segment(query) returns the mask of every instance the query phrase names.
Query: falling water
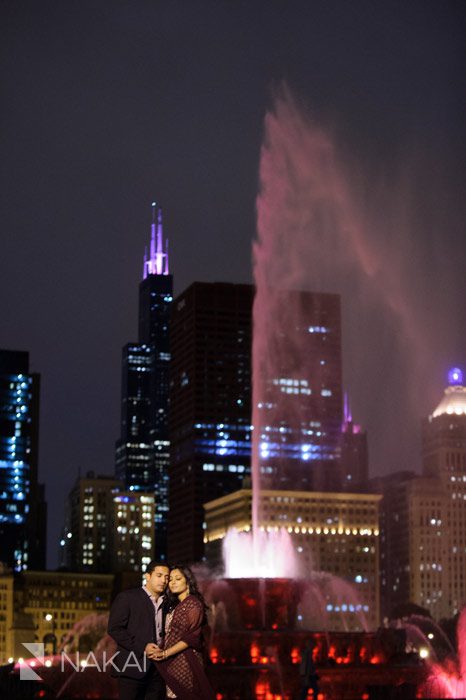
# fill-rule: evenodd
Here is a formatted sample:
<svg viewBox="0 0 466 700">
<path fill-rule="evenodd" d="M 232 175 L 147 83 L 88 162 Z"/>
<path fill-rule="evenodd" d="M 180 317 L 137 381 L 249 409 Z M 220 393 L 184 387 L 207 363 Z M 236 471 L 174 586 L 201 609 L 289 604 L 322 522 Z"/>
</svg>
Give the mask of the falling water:
<svg viewBox="0 0 466 700">
<path fill-rule="evenodd" d="M 285 488 L 282 477 L 291 464 L 282 450 L 272 456 L 265 441 L 285 444 L 289 435 L 299 436 L 305 417 L 309 422 L 309 403 L 290 400 L 273 384 L 285 376 L 299 382 L 299 392 L 308 390 L 312 379 L 309 364 L 309 345 L 296 330 L 305 327 L 307 310 L 298 290 L 341 294 L 345 305 L 344 318 L 345 345 L 352 351 L 346 355 L 347 384 L 358 384 L 359 417 L 369 424 L 374 413 L 380 415 L 384 405 L 384 431 L 379 431 L 379 452 L 371 466 L 393 464 L 401 456 L 396 450 L 406 450 L 413 441 L 412 420 L 418 421 L 424 410 L 420 408 L 419 387 L 438 361 L 440 337 L 444 343 L 447 335 L 439 325 L 442 314 L 435 314 L 436 324 L 426 321 L 433 318 L 432 308 L 427 309 L 414 302 L 415 296 L 425 298 L 417 272 L 420 253 L 409 234 L 409 192 L 396 197 L 397 187 L 376 184 L 337 147 L 336 139 L 315 123 L 295 101 L 285 87 L 276 93 L 273 108 L 266 114 L 263 145 L 261 150 L 257 204 L 257 236 L 253 246 L 253 267 L 256 292 L 253 310 L 252 523 L 254 533 L 258 533 L 261 522 L 261 493 L 267 488 Z M 254 537 L 253 551 L 256 571 L 263 571 L 264 547 L 268 547 L 273 555 L 275 534 L 271 532 L 268 538 Z M 304 453 L 301 465 L 295 463 L 294 469 L 311 472 L 313 466 Z M 294 565 L 282 558 L 285 568 L 278 574 L 284 576 Z M 392 387 L 402 385 L 404 393 L 396 396 Z M 380 452 L 380 433 L 386 435 L 387 440 Z M 276 435 L 278 429 L 284 432 L 283 438 Z M 397 440 L 392 439 L 396 428 Z"/>
<path fill-rule="evenodd" d="M 290 290 L 342 291 L 341 279 L 353 292 L 353 300 L 372 299 L 379 310 L 396 316 L 402 336 L 417 345 L 420 334 L 416 317 L 404 294 L 403 286 L 392 270 L 388 272 L 384 264 L 386 254 L 380 233 L 381 221 L 376 222 L 379 236 L 375 235 L 376 224 L 371 216 L 371 207 L 363 200 L 359 178 L 354 169 L 351 174 L 339 154 L 333 140 L 298 108 L 285 88 L 276 97 L 274 107 L 266 116 L 265 135 L 260 164 L 260 190 L 257 201 L 257 237 L 253 251 L 256 292 L 253 313 L 253 461 L 252 465 L 254 498 L 253 519 L 255 530 L 260 522 L 260 492 L 264 485 L 264 460 L 261 455 L 262 428 L 265 423 L 276 426 L 289 425 L 297 431 L 304 416 L 290 416 L 287 401 L 270 402 L 270 382 L 291 365 L 294 375 L 316 381 L 316 377 L 309 378 L 309 350 L 305 337 L 296 330 L 305 326 L 305 310 L 296 295 L 290 297 Z M 367 349 L 358 357 L 359 373 L 371 353 Z M 394 220 L 386 210 L 380 217 Z M 368 309 L 367 300 L 360 308 Z"/>
<path fill-rule="evenodd" d="M 462 699 L 466 697 L 466 606 L 462 611 L 459 618 L 457 626 L 457 644 L 458 652 L 456 660 L 454 657 L 447 658 L 441 663 L 433 663 L 431 669 L 430 675 L 423 688 L 421 697 L 432 697 L 441 698 Z"/>
</svg>

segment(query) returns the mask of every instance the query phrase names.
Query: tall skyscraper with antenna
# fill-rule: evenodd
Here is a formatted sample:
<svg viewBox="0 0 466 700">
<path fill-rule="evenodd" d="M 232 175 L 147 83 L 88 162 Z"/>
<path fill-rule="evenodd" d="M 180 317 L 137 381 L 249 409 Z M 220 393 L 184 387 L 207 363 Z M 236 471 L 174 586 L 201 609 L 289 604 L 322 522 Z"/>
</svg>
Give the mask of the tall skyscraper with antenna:
<svg viewBox="0 0 466 700">
<path fill-rule="evenodd" d="M 153 201 L 150 248 L 145 250 L 142 278 L 139 287 L 139 332 L 138 342 L 128 343 L 122 350 L 121 435 L 116 444 L 116 476 L 124 482 L 126 488 L 133 491 L 147 491 L 155 494 L 155 553 L 158 558 L 166 559 L 166 541 L 168 506 L 168 472 L 169 454 L 168 421 L 170 349 L 169 344 L 169 321 L 173 290 L 173 277 L 169 271 L 168 242 L 163 236 L 162 209 Z"/>
</svg>

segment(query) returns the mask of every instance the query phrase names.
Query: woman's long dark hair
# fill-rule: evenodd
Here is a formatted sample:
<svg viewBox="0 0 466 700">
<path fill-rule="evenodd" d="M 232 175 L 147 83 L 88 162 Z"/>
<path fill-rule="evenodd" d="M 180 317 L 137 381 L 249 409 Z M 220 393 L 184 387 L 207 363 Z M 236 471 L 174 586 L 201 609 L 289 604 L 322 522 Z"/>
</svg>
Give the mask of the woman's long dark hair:
<svg viewBox="0 0 466 700">
<path fill-rule="evenodd" d="M 172 565 L 170 568 L 170 574 L 175 570 L 179 570 L 186 579 L 189 589 L 190 594 L 196 597 L 203 605 L 204 612 L 208 611 L 208 608 L 201 592 L 199 591 L 197 581 L 193 572 L 189 567 L 182 565 Z M 167 590 L 165 607 L 167 612 L 169 612 L 174 609 L 179 602 L 178 596 L 171 593 L 168 586 Z"/>
</svg>

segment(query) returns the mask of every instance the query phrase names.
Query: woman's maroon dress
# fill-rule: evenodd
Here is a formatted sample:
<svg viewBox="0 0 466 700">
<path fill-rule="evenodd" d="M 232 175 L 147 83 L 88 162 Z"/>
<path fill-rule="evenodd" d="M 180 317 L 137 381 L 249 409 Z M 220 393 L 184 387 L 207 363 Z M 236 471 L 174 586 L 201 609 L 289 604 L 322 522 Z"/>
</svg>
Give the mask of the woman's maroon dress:
<svg viewBox="0 0 466 700">
<path fill-rule="evenodd" d="M 167 686 L 179 700 L 215 700 L 215 694 L 207 679 L 204 669 L 201 652 L 202 638 L 202 629 L 204 617 L 204 606 L 196 596 L 189 595 L 175 607 L 171 621 L 164 642 L 164 648 L 168 649 L 178 642 L 183 641 L 189 645 L 187 649 L 173 656 L 162 662 L 157 662 L 157 669 L 163 677 Z"/>
</svg>

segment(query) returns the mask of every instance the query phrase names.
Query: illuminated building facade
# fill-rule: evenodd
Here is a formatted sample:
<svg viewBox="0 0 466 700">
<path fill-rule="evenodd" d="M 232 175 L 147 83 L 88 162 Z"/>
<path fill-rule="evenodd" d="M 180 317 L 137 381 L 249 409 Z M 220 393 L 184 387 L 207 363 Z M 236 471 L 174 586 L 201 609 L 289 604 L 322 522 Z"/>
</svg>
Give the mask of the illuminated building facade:
<svg viewBox="0 0 466 700">
<path fill-rule="evenodd" d="M 341 489 L 340 476 L 342 414 L 341 312 L 339 295 L 298 291 L 284 291 L 275 295 L 278 316 L 290 316 L 292 320 L 283 322 L 287 334 L 285 343 L 278 337 L 276 350 L 271 349 L 273 369 L 265 364 L 258 368 L 258 394 L 261 398 L 254 419 L 260 438 L 258 442 L 261 488 L 313 490 L 337 490 Z"/>
<path fill-rule="evenodd" d="M 177 559 L 192 561 L 202 558 L 203 503 L 236 490 L 250 470 L 251 450 L 251 336 L 254 287 L 246 285 L 194 283 L 175 301 L 172 316 L 171 422 L 172 460 L 170 471 L 170 522 L 169 555 Z M 288 329 L 287 342 L 281 344 L 273 369 L 266 365 L 259 369 L 262 392 L 254 417 L 259 438 L 257 442 L 261 489 L 332 491 L 347 490 L 364 490 L 368 470 L 366 434 L 354 423 L 348 406 L 343 414 L 340 296 L 302 291 L 282 291 L 277 295 L 280 308 L 296 310 L 296 319 Z M 187 520 L 192 537 L 186 537 L 185 529 L 176 527 Z"/>
<path fill-rule="evenodd" d="M 154 359 L 155 351 L 152 345 L 130 343 L 123 348 L 122 359 L 122 411 L 121 418 L 122 432 L 125 436 L 125 440 L 120 441 L 117 445 L 116 459 L 116 476 L 135 490 L 152 491 L 154 486 L 154 452 L 151 438 L 152 408 L 152 393 L 154 370 Z"/>
<path fill-rule="evenodd" d="M 410 601 L 428 609 L 435 619 L 448 618 L 459 612 L 466 598 L 466 394 L 461 371 L 456 369 L 449 372 L 449 385 L 442 400 L 430 416 L 422 421 L 422 437 L 423 476 L 419 477 L 411 473 L 390 475 L 375 485 L 383 492 L 382 511 L 382 596 L 384 613 L 388 615 L 396 605 Z"/>
<path fill-rule="evenodd" d="M 83 572 L 107 572 L 112 571 L 112 532 L 114 525 L 114 497 L 121 492 L 123 485 L 121 481 L 109 476 L 97 476 L 92 472 L 88 472 L 86 477 L 78 478 L 69 494 L 65 511 L 66 520 L 60 543 L 61 565 L 72 571 Z"/>
<path fill-rule="evenodd" d="M 124 346 L 122 361 L 122 401 L 120 438 L 116 445 L 116 476 L 123 481 L 126 489 L 155 494 L 156 557 L 166 559 L 167 539 L 169 440 L 168 435 L 169 372 L 170 358 L 169 323 L 173 289 L 173 277 L 169 274 L 168 253 L 168 242 L 163 240 L 162 210 L 153 202 L 150 249 L 144 254 L 143 277 L 139 287 L 139 341 Z"/>
<path fill-rule="evenodd" d="M 154 495 L 148 493 L 127 491 L 113 495 L 112 531 L 111 535 L 112 571 L 116 572 L 123 571 L 134 571 L 139 572 L 153 559 L 154 545 L 154 530 L 153 525 L 155 513 Z"/>
<path fill-rule="evenodd" d="M 409 472 L 400 472 L 376 480 L 377 487 L 383 494 L 381 510 L 381 591 L 382 615 L 391 617 L 398 606 L 412 602 L 429 609 L 432 615 L 437 619 L 443 616 L 442 585 L 444 573 L 442 564 L 445 558 L 443 552 L 445 523 L 443 519 L 447 506 L 445 495 L 437 479 L 421 477 Z"/>
<path fill-rule="evenodd" d="M 449 384 L 445 390 L 444 396 L 434 411 L 422 424 L 422 447 L 423 471 L 425 476 L 438 479 L 442 483 L 445 509 L 431 515 L 430 526 L 442 532 L 439 552 L 431 551 L 425 546 L 423 559 L 424 571 L 422 597 L 425 606 L 435 606 L 443 616 L 455 615 L 461 609 L 466 599 L 466 390 L 461 369 L 454 368 L 449 373 Z"/>
<path fill-rule="evenodd" d="M 147 564 L 153 558 L 154 544 L 154 530 L 153 526 L 155 510 L 153 494 L 133 491 L 124 491 L 122 482 L 107 476 L 96 476 L 90 471 L 86 477 L 78 479 L 69 496 L 66 510 L 67 520 L 60 544 L 62 566 L 73 571 L 103 573 L 129 571 L 141 571 L 141 565 Z"/>
<path fill-rule="evenodd" d="M 201 560 L 204 554 L 203 537 L 204 503 L 239 488 L 245 475 L 250 473 L 251 433 L 251 338 L 253 289 L 251 285 L 195 282 L 174 303 L 171 324 L 171 340 L 172 362 L 170 384 L 170 430 L 171 452 L 170 475 L 169 559 L 190 562 Z"/>
<path fill-rule="evenodd" d="M 14 580 L 14 591 L 13 616 L 11 634 L 2 656 L 17 661 L 18 657 L 25 657 L 29 655 L 21 642 L 42 642 L 45 646 L 45 653 L 50 654 L 58 650 L 75 624 L 88 615 L 109 612 L 113 594 L 114 576 L 110 574 L 91 574 L 60 572 L 26 571 Z M 91 629 L 88 634 L 82 631 L 78 642 L 82 649 L 88 651 L 94 648 L 99 639 L 93 638 Z"/>
<path fill-rule="evenodd" d="M 12 633 L 13 627 L 13 608 L 14 610 L 13 598 L 14 576 L 10 573 L 4 570 L 0 572 L 0 665 L 6 664 L 9 658 L 13 656 L 13 637 Z"/>
<path fill-rule="evenodd" d="M 29 372 L 29 357 L 27 352 L 0 350 L 0 560 L 16 571 L 34 567 L 45 567 L 45 557 L 46 508 L 44 498 L 43 486 L 38 483 L 38 444 L 40 375 Z"/>
<path fill-rule="evenodd" d="M 379 503 L 381 496 L 373 494 L 360 494 L 279 490 L 266 490 L 261 493 L 262 530 L 271 531 L 286 527 L 301 561 L 301 569 L 309 575 L 313 572 L 325 572 L 339 577 L 353 584 L 356 595 L 333 597 L 329 586 L 326 604 L 330 629 L 339 630 L 344 623 L 351 629 L 360 629 L 363 616 L 371 630 L 379 625 Z M 235 528 L 238 532 L 249 531 L 252 525 L 252 490 L 245 488 L 205 504 L 205 523 L 204 540 L 209 561 L 219 563 L 221 542 L 229 528 Z"/>
</svg>

